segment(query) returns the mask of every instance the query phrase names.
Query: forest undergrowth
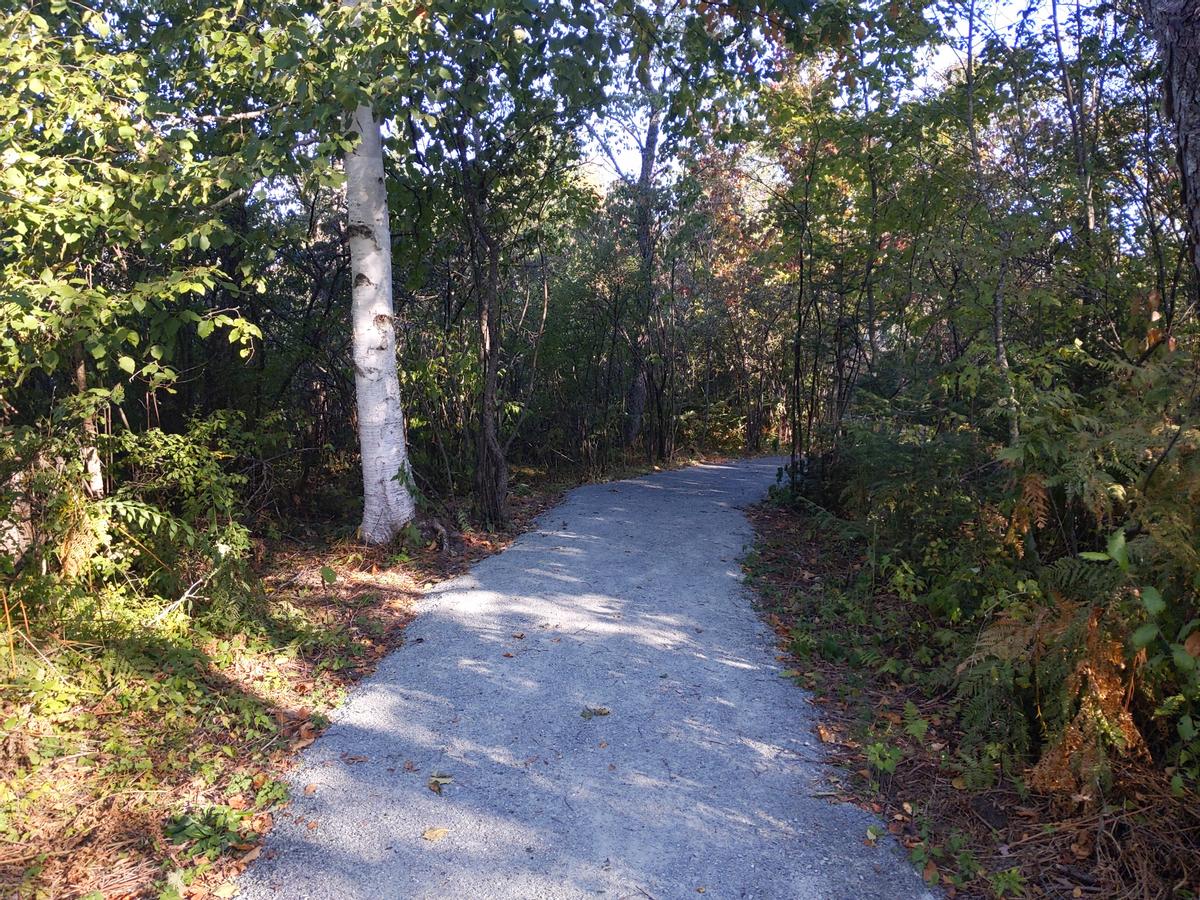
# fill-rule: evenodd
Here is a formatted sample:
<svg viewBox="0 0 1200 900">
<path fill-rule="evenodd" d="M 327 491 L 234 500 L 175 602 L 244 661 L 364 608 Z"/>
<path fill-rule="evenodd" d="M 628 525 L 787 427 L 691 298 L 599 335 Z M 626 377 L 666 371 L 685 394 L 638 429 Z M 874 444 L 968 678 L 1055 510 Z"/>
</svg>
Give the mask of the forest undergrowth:
<svg viewBox="0 0 1200 900">
<path fill-rule="evenodd" d="M 905 594 L 903 579 L 888 579 L 862 530 L 808 501 L 792 500 L 782 491 L 750 512 L 757 539 L 744 565 L 763 614 L 778 637 L 787 677 L 814 693 L 819 712 L 818 736 L 830 756 L 830 798 L 859 805 L 881 817 L 887 827 L 870 827 L 862 838 L 867 847 L 892 838 L 901 844 L 928 884 L 940 886 L 951 897 L 1151 898 L 1196 897 L 1200 879 L 1200 797 L 1172 780 L 1177 769 L 1155 764 L 1149 755 L 1107 759 L 1102 770 L 1085 770 L 1095 781 L 1068 792 L 1036 789 L 1037 756 L 1018 756 L 1007 736 L 1025 724 L 1003 720 L 1004 710 L 981 722 L 970 692 L 962 689 L 963 664 L 979 654 L 979 623 L 942 623 Z"/>
</svg>

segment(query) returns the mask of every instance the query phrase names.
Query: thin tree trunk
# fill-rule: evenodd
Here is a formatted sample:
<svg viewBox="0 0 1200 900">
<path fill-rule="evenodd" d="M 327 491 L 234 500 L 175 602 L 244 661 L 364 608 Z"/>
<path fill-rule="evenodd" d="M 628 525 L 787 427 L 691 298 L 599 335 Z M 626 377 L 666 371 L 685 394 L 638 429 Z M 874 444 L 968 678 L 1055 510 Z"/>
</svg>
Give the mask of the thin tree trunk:
<svg viewBox="0 0 1200 900">
<path fill-rule="evenodd" d="M 1086 341 L 1091 328 L 1091 322 L 1095 299 L 1092 284 L 1094 263 L 1093 240 L 1096 224 L 1094 192 L 1088 146 L 1088 110 L 1084 85 L 1083 58 L 1078 59 L 1080 71 L 1078 88 L 1073 84 L 1064 53 L 1060 31 L 1057 0 L 1051 0 L 1051 17 L 1061 84 L 1069 118 L 1079 195 L 1080 208 L 1077 228 L 1079 232 L 1077 244 L 1081 255 L 1081 293 L 1083 306 L 1078 336 Z M 1082 42 L 1083 37 L 1081 29 L 1076 42 Z"/>
<path fill-rule="evenodd" d="M 476 479 L 478 512 L 485 527 L 504 527 L 507 523 L 507 494 L 508 474 L 505 456 L 498 434 L 498 379 L 500 344 L 499 259 L 499 250 L 494 240 L 484 232 L 483 222 L 476 215 L 476 223 L 487 252 L 483 289 L 479 307 L 483 384 Z"/>
<path fill-rule="evenodd" d="M 106 492 L 102 465 L 97 446 L 97 430 L 94 412 L 88 412 L 83 421 L 83 440 L 81 450 L 84 468 L 84 488 L 86 493 L 93 498 L 102 498 Z M 87 380 L 85 358 L 82 346 L 80 346 L 76 356 L 74 374 L 76 393 L 81 396 L 87 392 Z"/>
<path fill-rule="evenodd" d="M 351 258 L 353 355 L 364 492 L 364 508 L 360 536 L 366 544 L 383 544 L 391 540 L 415 514 L 397 368 L 392 285 L 391 241 L 380 127 L 370 107 L 361 104 L 354 113 L 352 130 L 359 139 L 345 157 L 348 223 L 347 231 Z"/>
<path fill-rule="evenodd" d="M 1010 445 L 1015 444 L 1020 437 L 1020 413 L 1011 372 L 1004 332 L 1005 310 L 1005 293 L 1012 239 L 1012 234 L 1003 234 L 997 279 L 992 306 L 993 339 L 996 365 L 1006 392 L 1006 415 L 1008 423 Z M 978 191 L 994 224 L 999 215 L 993 205 L 985 174 L 976 130 L 974 112 L 974 68 L 975 4 L 972 0 L 969 9 L 966 72 L 968 135 Z"/>
<path fill-rule="evenodd" d="M 1020 436 L 1020 413 L 1011 374 L 1004 333 L 1006 279 L 1009 265 L 1009 252 L 1006 241 L 1001 259 L 993 301 L 993 335 L 996 363 L 1006 390 L 1006 408 L 1009 430 L 1009 446 L 1016 444 Z"/>
<path fill-rule="evenodd" d="M 642 148 L 641 165 L 637 187 L 636 232 L 640 262 L 639 311 L 642 321 L 637 323 L 636 345 L 632 347 L 634 359 L 634 376 L 627 393 L 626 420 L 623 438 L 626 447 L 632 446 L 640 432 L 647 396 L 646 348 L 641 343 L 653 300 L 653 249 L 652 220 L 653 184 L 660 130 L 660 115 L 657 96 L 651 91 L 651 108 L 645 140 Z"/>
<path fill-rule="evenodd" d="M 478 299 L 478 319 L 480 335 L 480 358 L 483 380 L 479 409 L 475 485 L 477 513 L 483 525 L 489 528 L 503 528 L 507 523 L 508 470 L 503 446 L 499 437 L 499 367 L 501 347 L 500 244 L 490 230 L 486 185 L 475 161 L 469 159 L 466 136 L 461 126 L 457 132 L 462 195 L 466 225 L 470 239 L 470 256 L 474 286 Z"/>
</svg>

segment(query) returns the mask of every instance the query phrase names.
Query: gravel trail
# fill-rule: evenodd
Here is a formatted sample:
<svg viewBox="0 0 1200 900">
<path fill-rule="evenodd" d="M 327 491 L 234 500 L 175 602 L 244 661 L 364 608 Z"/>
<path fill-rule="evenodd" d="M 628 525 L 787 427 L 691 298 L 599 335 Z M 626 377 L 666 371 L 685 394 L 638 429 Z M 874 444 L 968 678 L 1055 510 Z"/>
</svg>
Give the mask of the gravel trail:
<svg viewBox="0 0 1200 900">
<path fill-rule="evenodd" d="M 822 752 L 806 693 L 781 677 L 770 631 L 761 623 L 740 583 L 739 559 L 753 536 L 740 508 L 759 499 L 773 480 L 779 459 L 699 466 L 575 490 L 508 550 L 427 593 L 405 644 L 359 686 L 290 776 L 294 801 L 282 812 L 259 860 L 240 878 L 241 897 L 253 898 L 779 898 L 932 898 L 895 843 L 863 844 L 872 815 L 813 796 L 823 790 Z M 433 775 L 446 777 L 439 795 L 428 787 Z"/>
</svg>

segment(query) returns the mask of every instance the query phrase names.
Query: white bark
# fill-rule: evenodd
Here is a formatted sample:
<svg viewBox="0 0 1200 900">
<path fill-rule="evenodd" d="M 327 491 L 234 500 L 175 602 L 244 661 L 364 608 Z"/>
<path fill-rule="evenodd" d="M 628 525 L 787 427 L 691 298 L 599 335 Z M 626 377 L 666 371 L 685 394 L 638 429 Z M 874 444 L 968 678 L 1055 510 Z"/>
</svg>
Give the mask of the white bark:
<svg viewBox="0 0 1200 900">
<path fill-rule="evenodd" d="M 364 510 L 360 536 L 367 544 L 382 544 L 391 540 L 415 514 L 398 378 L 393 313 L 391 243 L 380 127 L 370 107 L 359 105 L 354 114 L 353 131 L 359 140 L 345 158 L 349 244 L 351 259 L 353 351 L 360 446 L 364 489 Z"/>
<path fill-rule="evenodd" d="M 17 565 L 33 544 L 35 537 L 31 503 L 29 497 L 29 485 L 32 475 L 29 469 L 20 469 L 13 473 L 6 484 L 0 484 L 0 495 L 7 495 L 4 499 L 10 504 L 7 510 L 0 513 L 0 556 L 8 557 L 12 564 Z"/>
</svg>

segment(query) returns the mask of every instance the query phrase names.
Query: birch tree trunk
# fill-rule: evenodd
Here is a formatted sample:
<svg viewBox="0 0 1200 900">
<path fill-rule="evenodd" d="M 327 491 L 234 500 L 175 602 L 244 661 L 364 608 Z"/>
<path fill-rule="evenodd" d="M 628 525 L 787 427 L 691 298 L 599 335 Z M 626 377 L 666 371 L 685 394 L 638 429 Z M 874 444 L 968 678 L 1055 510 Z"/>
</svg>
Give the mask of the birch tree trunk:
<svg viewBox="0 0 1200 900">
<path fill-rule="evenodd" d="M 353 356 L 364 497 L 361 538 L 367 544 L 382 544 L 391 540 L 415 514 L 397 369 L 392 288 L 391 243 L 380 126 L 369 106 L 361 105 L 355 110 L 352 130 L 359 140 L 344 159 L 347 189 L 348 239 L 351 259 Z"/>
<path fill-rule="evenodd" d="M 1163 68 L 1164 110 L 1174 125 L 1182 196 L 1188 230 L 1189 249 L 1195 270 L 1200 274 L 1200 5 L 1194 0 L 1142 0 L 1145 14 L 1159 48 Z"/>
<path fill-rule="evenodd" d="M 81 449 L 84 467 L 84 490 L 91 498 L 102 498 L 106 492 L 102 465 L 97 446 L 97 430 L 94 412 L 86 416 L 83 421 L 83 438 Z M 74 374 L 76 391 L 79 396 L 83 396 L 87 390 L 87 377 L 85 360 L 82 345 L 77 350 Z"/>
</svg>

